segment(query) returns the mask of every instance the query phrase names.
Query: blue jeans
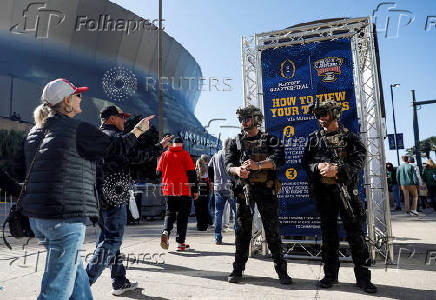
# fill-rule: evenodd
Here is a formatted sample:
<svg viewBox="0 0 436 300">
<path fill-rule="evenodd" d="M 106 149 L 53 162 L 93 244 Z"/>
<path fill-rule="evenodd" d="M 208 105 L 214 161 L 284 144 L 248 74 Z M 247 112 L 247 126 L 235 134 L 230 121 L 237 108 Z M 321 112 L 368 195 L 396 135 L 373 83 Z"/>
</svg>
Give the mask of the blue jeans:
<svg viewBox="0 0 436 300">
<path fill-rule="evenodd" d="M 212 208 L 216 205 L 215 204 L 214 194 L 210 192 L 208 198 L 208 225 L 212 225 L 213 223 L 213 213 L 214 209 Z"/>
<path fill-rule="evenodd" d="M 40 294 L 37 299 L 44 300 L 93 299 L 89 283 L 88 277 L 83 267 L 81 256 L 82 247 L 85 235 L 86 227 L 82 219 L 78 218 L 64 219 L 49 219 L 29 218 L 31 227 L 36 236 L 42 243 L 47 251 L 45 270 L 43 275 Z"/>
<path fill-rule="evenodd" d="M 89 283 L 93 284 L 101 274 L 106 267 L 110 266 L 111 270 L 112 285 L 114 289 L 118 289 L 122 287 L 126 280 L 126 271 L 123 265 L 122 258 L 120 254 L 120 249 L 122 242 L 125 227 L 127 220 L 127 213 L 125 204 L 120 206 L 107 209 L 101 211 L 99 220 L 100 232 L 96 245 L 96 249 L 86 268 L 86 271 L 89 277 Z"/>
<path fill-rule="evenodd" d="M 396 208 L 401 208 L 400 193 L 399 185 L 398 184 L 394 184 L 393 186 L 392 184 L 392 189 L 394 197 L 394 200 Z"/>
<path fill-rule="evenodd" d="M 231 212 L 233 216 L 235 230 L 235 234 L 238 229 L 238 225 L 237 224 L 235 214 L 236 216 L 236 208 L 235 199 L 234 199 L 230 197 L 230 193 L 227 191 L 216 191 L 214 192 L 215 198 L 215 241 L 220 242 L 222 242 L 222 220 L 223 212 L 226 201 L 228 201 L 231 207 Z"/>
</svg>

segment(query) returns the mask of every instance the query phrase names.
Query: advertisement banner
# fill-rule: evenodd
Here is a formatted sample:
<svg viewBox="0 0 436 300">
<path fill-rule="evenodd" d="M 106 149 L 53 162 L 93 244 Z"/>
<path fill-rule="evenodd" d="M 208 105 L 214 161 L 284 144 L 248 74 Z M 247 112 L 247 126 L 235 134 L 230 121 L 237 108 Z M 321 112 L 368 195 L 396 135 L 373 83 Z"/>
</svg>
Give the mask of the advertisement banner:
<svg viewBox="0 0 436 300">
<path fill-rule="evenodd" d="M 353 64 L 350 39 L 341 39 L 333 41 L 268 49 L 261 51 L 262 84 L 266 131 L 282 139 L 285 146 L 286 163 L 280 170 L 279 175 L 283 185 L 279 195 L 281 234 L 287 236 L 311 236 L 320 235 L 320 224 L 314 201 L 309 196 L 306 172 L 301 168 L 301 160 L 309 134 L 319 128 L 316 118 L 308 113 L 308 107 L 314 101 L 334 100 L 342 105 L 343 113 L 340 122 L 352 132 L 359 133 L 353 76 Z"/>
<path fill-rule="evenodd" d="M 389 134 L 387 135 L 389 144 L 389 150 L 394 150 L 396 149 L 395 136 L 394 134 Z"/>
</svg>

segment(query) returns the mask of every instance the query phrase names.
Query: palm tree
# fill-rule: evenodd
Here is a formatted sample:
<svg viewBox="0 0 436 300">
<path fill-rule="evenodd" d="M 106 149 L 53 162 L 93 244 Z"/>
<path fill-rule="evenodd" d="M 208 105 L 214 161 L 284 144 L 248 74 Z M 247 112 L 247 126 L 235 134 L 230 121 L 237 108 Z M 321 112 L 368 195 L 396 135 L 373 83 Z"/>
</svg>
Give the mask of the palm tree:
<svg viewBox="0 0 436 300">
<path fill-rule="evenodd" d="M 12 130 L 0 130 L 0 169 L 8 172 L 11 176 L 17 180 L 23 181 L 25 176 L 24 149 L 23 150 L 24 137 L 23 132 Z"/>
<path fill-rule="evenodd" d="M 435 151 L 435 156 L 436 154 L 436 136 L 432 136 L 422 141 L 420 141 L 419 148 L 420 148 L 420 152 L 424 154 L 428 158 L 430 158 L 430 151 Z M 411 156 L 415 155 L 415 147 L 410 147 L 412 148 L 406 149 L 406 154 Z"/>
</svg>

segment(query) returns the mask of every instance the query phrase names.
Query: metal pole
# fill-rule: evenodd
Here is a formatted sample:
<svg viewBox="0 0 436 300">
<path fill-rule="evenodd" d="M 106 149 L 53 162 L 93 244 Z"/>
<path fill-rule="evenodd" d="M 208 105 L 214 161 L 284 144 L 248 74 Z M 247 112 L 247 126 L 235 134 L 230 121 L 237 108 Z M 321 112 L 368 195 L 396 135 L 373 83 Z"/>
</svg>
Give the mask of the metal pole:
<svg viewBox="0 0 436 300">
<path fill-rule="evenodd" d="M 397 141 L 396 121 L 395 116 L 394 108 L 393 93 L 393 89 L 394 85 L 391 84 L 390 86 L 391 94 L 392 106 L 393 116 L 394 134 L 395 145 L 397 157 L 397 161 L 398 167 L 400 164 L 399 151 Z"/>
<path fill-rule="evenodd" d="M 14 78 L 12 74 L 8 74 L 11 76 L 10 89 L 10 107 L 9 111 L 10 109 L 9 117 L 12 117 L 12 113 L 13 99 L 13 84 Z"/>
<path fill-rule="evenodd" d="M 420 143 L 419 136 L 419 127 L 417 114 L 415 94 L 415 90 L 411 90 L 412 103 L 413 115 L 413 129 L 414 133 L 415 151 L 416 161 L 421 174 L 422 170 L 422 165 L 420 149 L 419 144 Z"/>
<path fill-rule="evenodd" d="M 159 19 L 158 40 L 158 87 L 159 117 L 158 115 L 159 123 L 159 139 L 162 139 L 163 137 L 164 122 L 163 117 L 164 112 L 163 111 L 163 105 L 162 84 L 162 30 L 162 0 L 159 0 Z"/>
</svg>

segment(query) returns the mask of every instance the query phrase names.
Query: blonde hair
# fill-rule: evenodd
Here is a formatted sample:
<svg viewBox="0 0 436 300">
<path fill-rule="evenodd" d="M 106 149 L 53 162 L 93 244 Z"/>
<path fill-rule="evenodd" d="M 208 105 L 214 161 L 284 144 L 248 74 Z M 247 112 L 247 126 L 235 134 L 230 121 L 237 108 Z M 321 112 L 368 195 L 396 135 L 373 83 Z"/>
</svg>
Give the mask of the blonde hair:
<svg viewBox="0 0 436 300">
<path fill-rule="evenodd" d="M 436 169 L 436 166 L 432 159 L 428 159 L 426 163 L 427 166 L 432 169 Z"/>
<path fill-rule="evenodd" d="M 198 158 L 195 165 L 196 165 L 196 170 L 197 178 L 200 179 L 201 179 L 203 174 L 205 173 L 207 169 L 206 168 L 206 164 L 204 160 L 200 157 L 201 158 Z"/>
<path fill-rule="evenodd" d="M 201 158 L 206 164 L 209 160 L 209 158 L 207 154 L 203 154 L 200 156 L 200 160 Z"/>
<path fill-rule="evenodd" d="M 43 103 L 36 107 L 33 113 L 35 123 L 38 128 L 42 128 L 46 122 L 48 118 L 53 116 L 57 113 L 62 114 L 67 114 L 73 111 L 73 109 L 72 105 L 68 106 L 65 102 L 66 101 L 62 101 L 52 106 L 47 102 L 46 101 L 42 101 Z M 71 96 L 69 96 L 70 98 L 70 102 L 71 100 Z"/>
</svg>

